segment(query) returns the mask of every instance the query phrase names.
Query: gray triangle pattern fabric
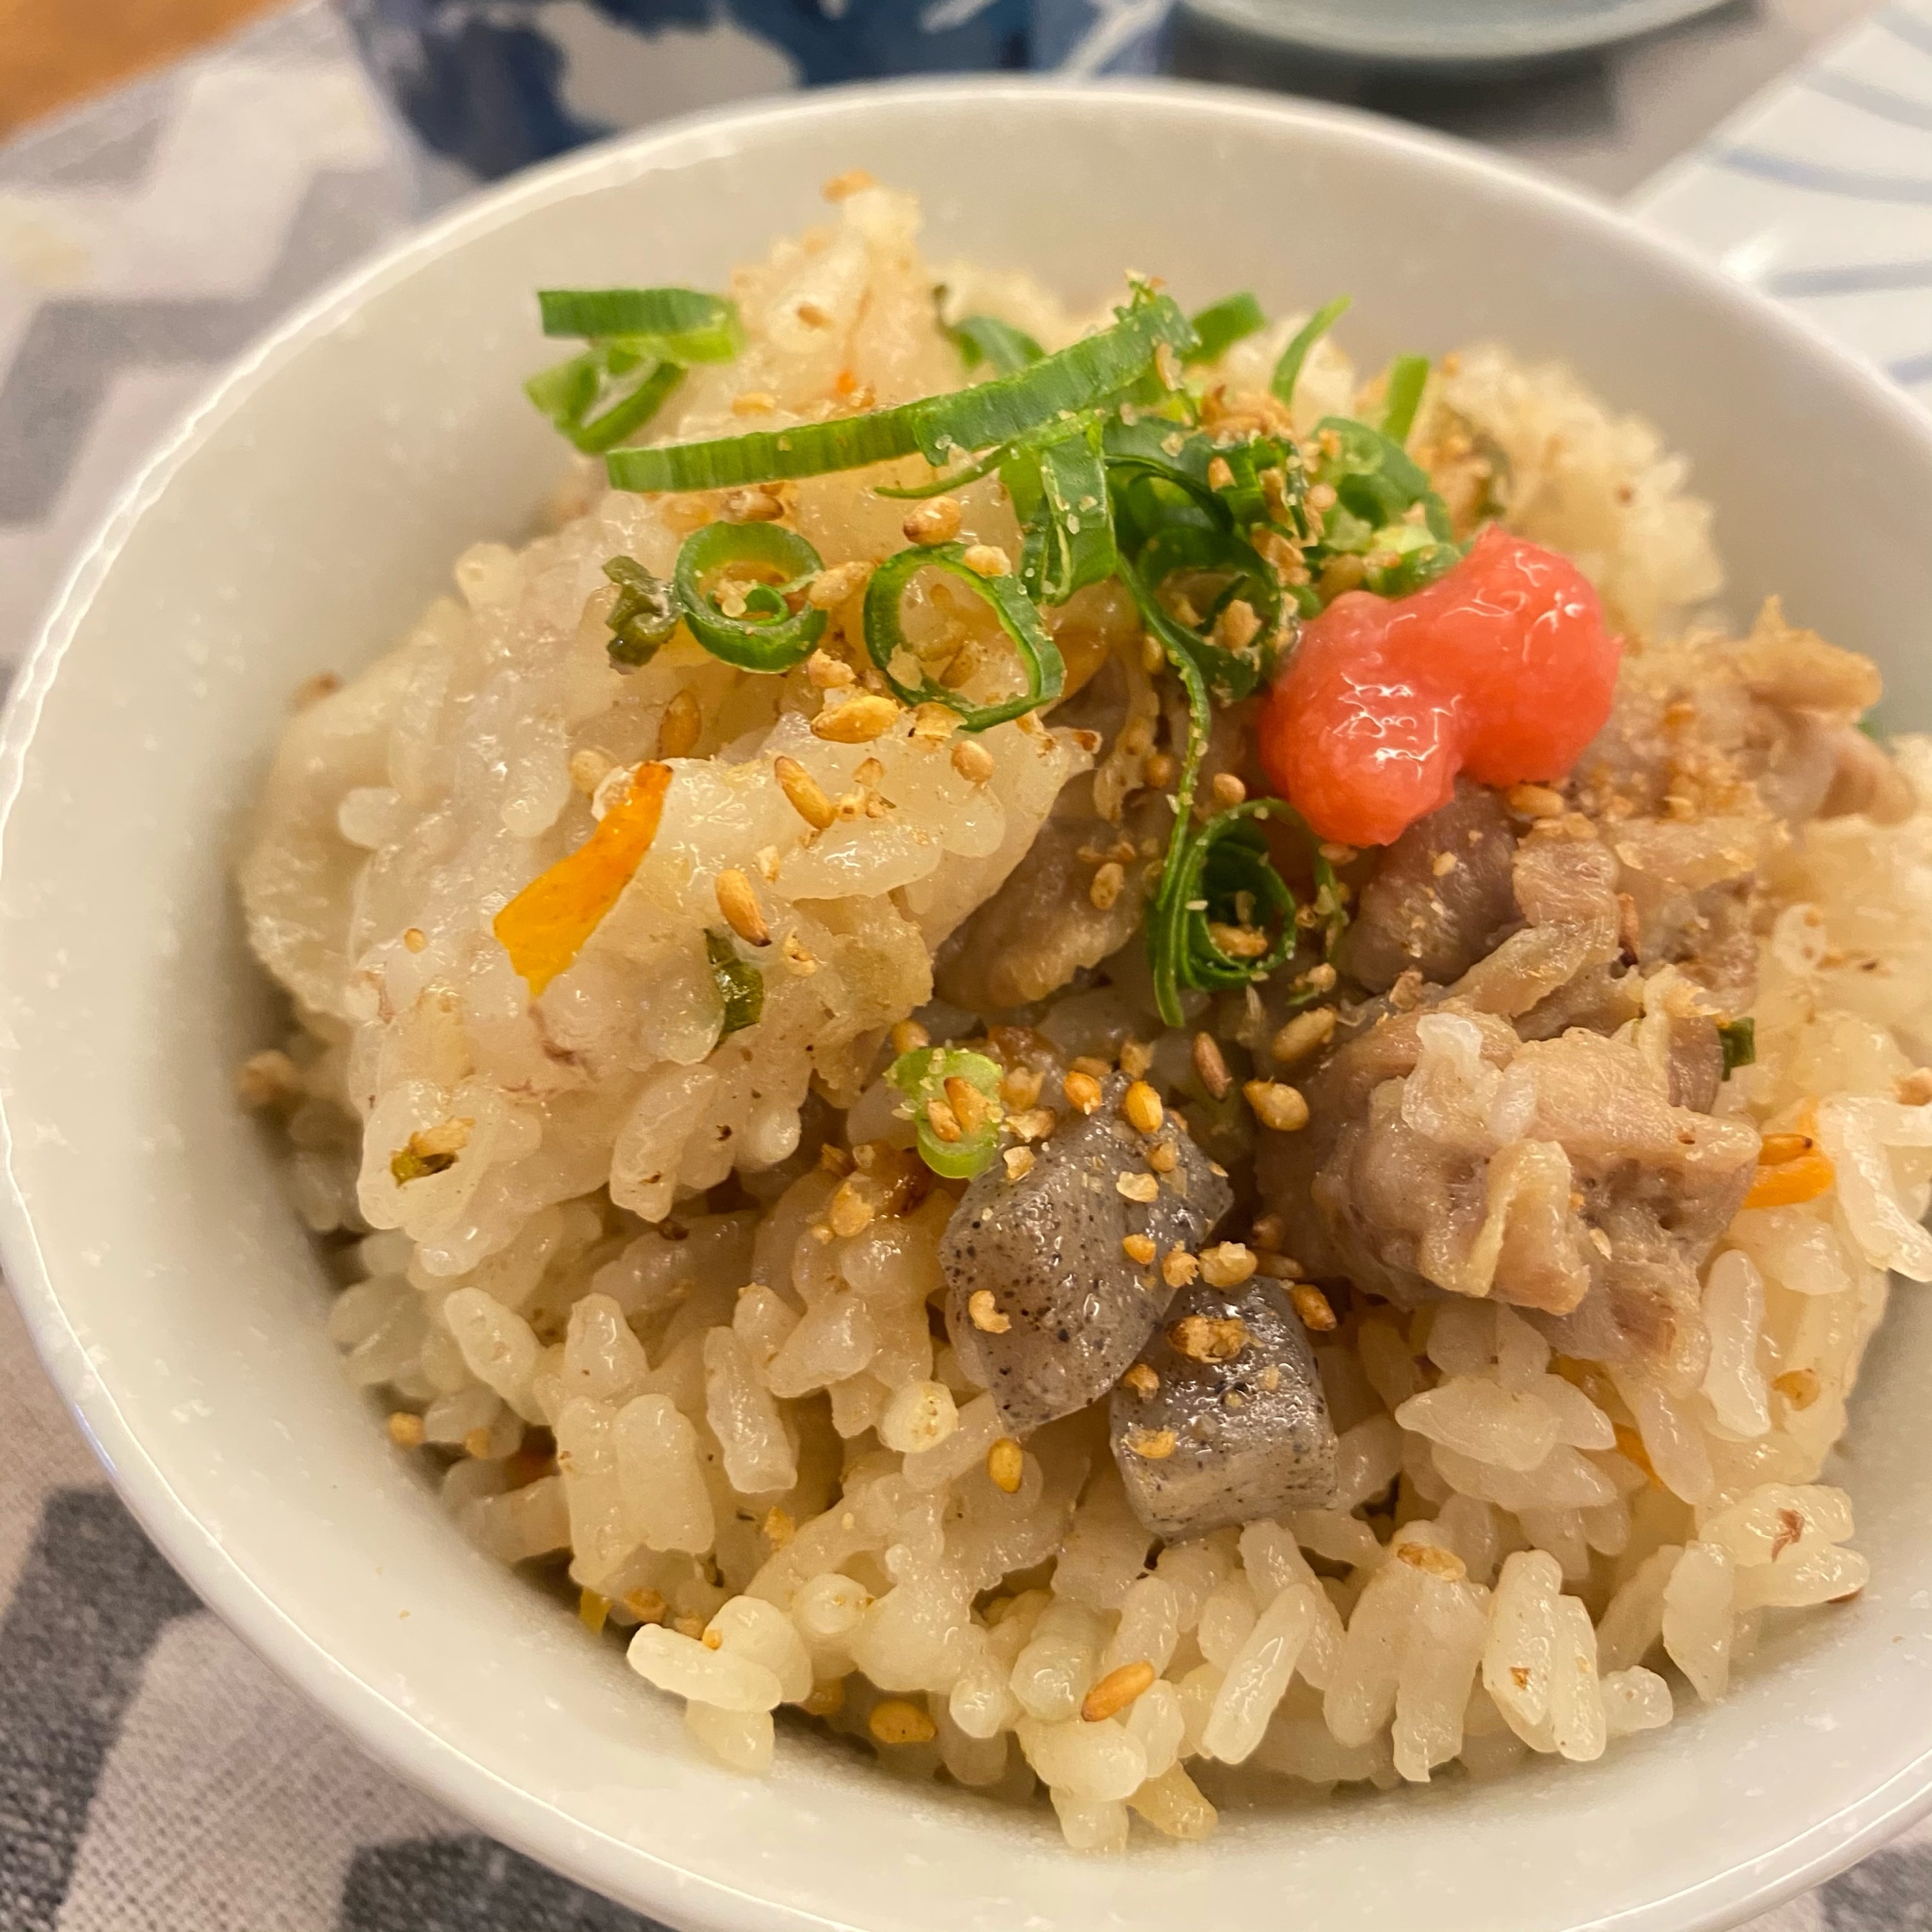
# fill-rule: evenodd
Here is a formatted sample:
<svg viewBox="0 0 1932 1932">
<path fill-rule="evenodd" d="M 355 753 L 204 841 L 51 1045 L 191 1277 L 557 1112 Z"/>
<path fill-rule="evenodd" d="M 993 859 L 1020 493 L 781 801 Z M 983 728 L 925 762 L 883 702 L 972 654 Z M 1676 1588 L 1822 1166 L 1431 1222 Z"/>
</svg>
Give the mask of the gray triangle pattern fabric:
<svg viewBox="0 0 1932 1932">
<path fill-rule="evenodd" d="M 664 1932 L 475 1833 L 369 1759 L 198 1605 L 113 1496 L 39 1369 L 12 1303 L 0 1295 L 0 1926 L 7 1932 Z M 143 82 L 0 152 L 0 676 L 16 661 L 71 557 L 144 451 L 223 362 L 296 299 L 414 217 L 458 179 L 403 143 L 331 11 L 309 0 L 210 57 Z M 1750 1932 L 1932 1932 L 1932 1831 L 1922 1831 L 1755 1922 Z"/>
</svg>

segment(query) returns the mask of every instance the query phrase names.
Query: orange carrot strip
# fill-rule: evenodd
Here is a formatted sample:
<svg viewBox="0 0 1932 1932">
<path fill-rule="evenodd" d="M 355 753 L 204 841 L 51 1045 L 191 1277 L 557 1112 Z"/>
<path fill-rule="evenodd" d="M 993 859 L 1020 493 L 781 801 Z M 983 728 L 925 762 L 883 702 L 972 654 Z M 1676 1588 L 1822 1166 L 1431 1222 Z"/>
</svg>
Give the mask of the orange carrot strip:
<svg viewBox="0 0 1932 1932">
<path fill-rule="evenodd" d="M 492 928 L 534 996 L 573 964 L 590 935 L 614 905 L 654 841 L 672 772 L 665 763 L 644 763 L 638 766 L 623 796 L 614 803 L 583 844 L 539 875 L 497 913 Z"/>
<path fill-rule="evenodd" d="M 1743 1206 L 1753 1208 L 1796 1205 L 1815 1199 L 1832 1188 L 1836 1176 L 1833 1161 L 1821 1151 L 1813 1151 L 1771 1165 L 1760 1165 Z"/>
</svg>

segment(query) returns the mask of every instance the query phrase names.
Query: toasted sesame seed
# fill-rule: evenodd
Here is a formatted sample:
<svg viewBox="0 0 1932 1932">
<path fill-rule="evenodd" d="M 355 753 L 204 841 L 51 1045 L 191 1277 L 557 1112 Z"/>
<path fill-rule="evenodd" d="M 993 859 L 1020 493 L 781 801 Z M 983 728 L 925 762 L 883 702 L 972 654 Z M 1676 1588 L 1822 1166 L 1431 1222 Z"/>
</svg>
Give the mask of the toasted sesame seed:
<svg viewBox="0 0 1932 1932">
<path fill-rule="evenodd" d="M 822 1170 L 841 1178 L 851 1172 L 853 1163 L 850 1153 L 836 1143 L 829 1141 L 821 1145 L 818 1156 L 818 1165 Z"/>
<path fill-rule="evenodd" d="M 1932 1068 L 1920 1067 L 1898 1077 L 1894 1084 L 1895 1096 L 1901 1105 L 1918 1106 L 1932 1102 Z"/>
<path fill-rule="evenodd" d="M 1201 1270 L 1199 1257 L 1182 1247 L 1177 1246 L 1170 1249 L 1162 1261 L 1161 1269 L 1163 1278 L 1169 1287 L 1178 1289 L 1190 1285 L 1198 1276 Z"/>
<path fill-rule="evenodd" d="M 1273 1252 L 1258 1253 L 1258 1272 L 1272 1279 L 1291 1281 L 1301 1279 L 1305 1271 L 1293 1258 L 1284 1254 Z"/>
<path fill-rule="evenodd" d="M 963 1137 L 963 1128 L 953 1109 L 947 1100 L 936 1095 L 927 1099 L 924 1110 L 926 1123 L 935 1138 L 947 1144 L 958 1143 Z"/>
<path fill-rule="evenodd" d="M 1163 1139 L 1156 1142 L 1148 1149 L 1146 1157 L 1150 1168 L 1157 1175 L 1173 1174 L 1179 1163 L 1179 1151 L 1175 1141 Z"/>
<path fill-rule="evenodd" d="M 915 1020 L 907 1019 L 895 1024 L 890 1032 L 891 1044 L 895 1055 L 902 1055 L 924 1048 L 930 1043 L 929 1035 L 924 1027 Z"/>
<path fill-rule="evenodd" d="M 1294 1281 L 1290 1284 L 1289 1293 L 1296 1313 L 1305 1327 L 1315 1332 L 1330 1332 L 1338 1326 L 1338 1318 L 1323 1293 L 1312 1283 Z"/>
<path fill-rule="evenodd" d="M 1143 774 L 1146 783 L 1152 788 L 1164 790 L 1174 783 L 1179 774 L 1179 763 L 1172 754 L 1162 751 L 1150 753 L 1144 763 Z"/>
<path fill-rule="evenodd" d="M 1215 803 L 1231 809 L 1243 803 L 1247 795 L 1246 785 L 1236 774 L 1224 771 L 1215 775 L 1210 787 Z"/>
<path fill-rule="evenodd" d="M 1020 1140 L 1029 1141 L 1043 1139 L 1053 1131 L 1058 1118 L 1049 1108 L 1037 1107 L 1017 1111 L 1009 1115 L 1007 1124 L 1009 1130 Z"/>
<path fill-rule="evenodd" d="M 867 1719 L 868 1729 L 875 1740 L 882 1745 L 892 1747 L 923 1745 L 931 1742 L 936 1735 L 936 1724 L 926 1711 L 904 1698 L 886 1698 L 873 1708 Z"/>
<path fill-rule="evenodd" d="M 1200 1255 L 1202 1277 L 1211 1286 L 1218 1289 L 1228 1289 L 1240 1285 L 1256 1272 L 1257 1259 L 1249 1248 L 1239 1242 L 1222 1242 L 1204 1249 Z"/>
<path fill-rule="evenodd" d="M 1309 1110 L 1305 1099 L 1297 1089 L 1285 1083 L 1252 1080 L 1244 1083 L 1243 1093 L 1251 1108 L 1264 1125 L 1275 1131 L 1290 1132 L 1305 1126 L 1309 1118 Z"/>
<path fill-rule="evenodd" d="M 1122 1376 L 1122 1382 L 1133 1389 L 1144 1399 L 1151 1397 L 1157 1392 L 1160 1385 L 1158 1374 L 1146 1362 L 1136 1362 Z"/>
<path fill-rule="evenodd" d="M 1510 787 L 1506 794 L 1506 801 L 1511 810 L 1519 815 L 1532 819 L 1547 819 L 1560 816 L 1566 809 L 1562 794 L 1548 786 L 1532 783 L 1520 783 Z"/>
<path fill-rule="evenodd" d="M 718 874 L 715 889 L 717 902 L 721 912 L 734 932 L 749 944 L 761 947 L 770 943 L 770 934 L 753 888 L 745 873 L 737 868 L 726 867 Z"/>
<path fill-rule="evenodd" d="M 343 681 L 341 675 L 332 671 L 322 671 L 305 680 L 296 688 L 291 699 L 291 708 L 297 712 L 304 711 L 342 689 Z"/>
<path fill-rule="evenodd" d="M 1232 1084 L 1232 1076 L 1218 1042 L 1207 1032 L 1199 1032 L 1194 1037 L 1192 1044 L 1192 1060 L 1196 1071 L 1209 1094 L 1217 1100 L 1226 1096 Z"/>
<path fill-rule="evenodd" d="M 818 962 L 795 932 L 786 933 L 781 944 L 781 957 L 786 969 L 796 977 L 809 977 L 818 969 Z"/>
<path fill-rule="evenodd" d="M 823 611 L 835 610 L 862 590 L 869 580 L 873 566 L 862 560 L 853 560 L 822 570 L 813 579 L 807 591 L 807 602 L 811 608 Z"/>
<path fill-rule="evenodd" d="M 958 535 L 962 525 L 962 510 L 958 500 L 949 496 L 941 496 L 916 504 L 902 521 L 902 531 L 909 544 L 921 546 L 938 545 L 949 542 Z"/>
<path fill-rule="evenodd" d="M 958 727 L 959 716 L 951 706 L 935 701 L 925 701 L 915 706 L 912 713 L 911 737 L 914 743 L 924 749 L 930 750 L 946 742 L 954 735 Z"/>
<path fill-rule="evenodd" d="M 1450 1581 L 1461 1581 L 1467 1576 L 1466 1567 L 1462 1558 L 1452 1550 L 1422 1543 L 1405 1542 L 1397 1546 L 1395 1553 L 1400 1560 L 1429 1575 Z"/>
<path fill-rule="evenodd" d="M 396 1447 L 410 1449 L 421 1446 L 425 1439 L 425 1428 L 422 1415 L 401 1410 L 390 1413 L 387 1419 L 387 1432 L 391 1441 Z"/>
<path fill-rule="evenodd" d="M 1118 862 L 1109 861 L 1098 867 L 1090 885 L 1089 893 L 1090 900 L 1095 908 L 1103 911 L 1111 909 L 1120 897 L 1124 886 L 1124 870 Z"/>
<path fill-rule="evenodd" d="M 842 659 L 821 647 L 813 651 L 805 663 L 808 679 L 815 688 L 826 691 L 847 687 L 856 682 L 857 672 Z"/>
<path fill-rule="evenodd" d="M 891 728 L 903 714 L 902 709 L 894 698 L 865 692 L 835 706 L 828 705 L 817 714 L 810 727 L 813 735 L 832 742 L 854 744 L 875 740 Z"/>
<path fill-rule="evenodd" d="M 429 943 L 427 934 L 419 927 L 413 925 L 405 929 L 402 938 L 405 949 L 413 954 L 418 954 L 427 949 Z"/>
<path fill-rule="evenodd" d="M 1158 1675 L 1151 1662 L 1143 1660 L 1124 1664 L 1106 1674 L 1092 1687 L 1082 1703 L 1081 1716 L 1085 1721 L 1097 1722 L 1129 1706 L 1153 1685 Z"/>
<path fill-rule="evenodd" d="M 951 760 L 954 771 L 962 778 L 973 783 L 981 783 L 991 777 L 995 768 L 995 760 L 986 747 L 975 738 L 962 737 L 952 750 Z"/>
<path fill-rule="evenodd" d="M 768 413 L 777 408 L 777 396 L 772 392 L 763 390 L 743 391 L 733 397 L 730 406 L 733 413 L 740 416 L 750 416 Z"/>
<path fill-rule="evenodd" d="M 831 801 L 815 778 L 797 759 L 781 754 L 775 759 L 774 769 L 784 796 L 798 813 L 815 830 L 826 830 L 835 822 L 836 812 Z"/>
<path fill-rule="evenodd" d="M 237 1094 L 244 1106 L 257 1111 L 293 1106 L 302 1095 L 304 1089 L 301 1074 L 289 1055 L 278 1049 L 268 1049 L 250 1056 L 238 1070 L 236 1081 Z"/>
<path fill-rule="evenodd" d="M 1158 1132 L 1163 1124 L 1164 1110 L 1160 1097 L 1152 1086 L 1143 1079 L 1134 1079 L 1127 1088 L 1121 1102 L 1121 1113 L 1139 1133 L 1151 1136 Z"/>
<path fill-rule="evenodd" d="M 767 1511 L 761 1525 L 762 1532 L 770 1547 L 776 1549 L 783 1548 L 793 1540 L 797 1531 L 796 1520 L 781 1507 L 774 1505 Z"/>
<path fill-rule="evenodd" d="M 1103 1091 L 1099 1080 L 1089 1072 L 1076 1068 L 1065 1075 L 1063 1082 L 1063 1091 L 1067 1101 L 1085 1115 L 1092 1115 L 1100 1105 L 1103 1098 Z"/>
<path fill-rule="evenodd" d="M 1010 1318 L 999 1310 L 993 1291 L 980 1288 L 968 1296 L 968 1314 L 974 1327 L 983 1332 L 997 1334 L 1009 1332 L 1011 1326 Z"/>
<path fill-rule="evenodd" d="M 616 762 L 607 753 L 596 748 L 584 747 L 573 753 L 569 760 L 568 769 L 573 787 L 585 797 L 592 797 Z"/>
<path fill-rule="evenodd" d="M 986 1468 L 989 1479 L 1003 1493 L 1015 1494 L 1021 1487 L 1024 1475 L 1024 1457 L 1020 1442 L 1009 1436 L 1000 1436 L 989 1448 L 986 1459 Z"/>
<path fill-rule="evenodd" d="M 834 1194 L 827 1212 L 827 1222 L 833 1234 L 841 1237 L 848 1237 L 862 1232 L 874 1217 L 874 1209 L 871 1202 L 859 1184 L 859 1176 L 847 1178 Z"/>
<path fill-rule="evenodd" d="M 1458 868 L 1460 862 L 1456 854 L 1445 850 L 1436 853 L 1431 863 L 1432 875 L 1437 879 L 1447 876 Z"/>
<path fill-rule="evenodd" d="M 734 524 L 770 523 L 779 521 L 784 515 L 784 505 L 777 496 L 765 488 L 753 486 L 730 491 L 724 497 L 722 507 L 723 520 Z"/>
<path fill-rule="evenodd" d="M 1041 1088 L 1041 1075 L 1036 1070 L 1023 1065 L 1008 1068 L 1003 1075 L 1000 1085 L 1001 1098 L 1010 1109 L 1031 1108 L 1037 1101 Z"/>
<path fill-rule="evenodd" d="M 1003 1160 L 1008 1179 L 1015 1182 L 1025 1178 L 1033 1169 L 1036 1163 L 1036 1156 L 1031 1149 L 1024 1147 L 1016 1147 L 1004 1150 Z"/>
<path fill-rule="evenodd" d="M 1156 1246 L 1151 1236 L 1142 1234 L 1130 1234 L 1122 1237 L 1122 1248 L 1126 1258 L 1138 1265 L 1149 1265 L 1155 1260 Z"/>
<path fill-rule="evenodd" d="M 1173 1456 L 1178 1445 L 1178 1437 L 1172 1429 L 1150 1430 L 1136 1429 L 1126 1432 L 1124 1445 L 1130 1453 L 1144 1460 L 1154 1461 L 1164 1460 Z"/>
<path fill-rule="evenodd" d="M 1286 1235 L 1285 1220 L 1278 1212 L 1267 1212 L 1255 1218 L 1251 1235 L 1251 1245 L 1260 1250 L 1279 1249 Z"/>
<path fill-rule="evenodd" d="M 1270 1044 L 1270 1054 L 1279 1063 L 1292 1064 L 1304 1058 L 1327 1042 L 1333 1036 L 1337 1022 L 1336 1009 L 1324 1007 L 1304 1011 L 1292 1017 L 1276 1033 Z"/>
<path fill-rule="evenodd" d="M 680 690 L 669 700 L 660 721 L 656 753 L 660 759 L 678 758 L 690 755 L 699 741 L 702 728 L 701 713 L 696 696 L 688 690 Z"/>
<path fill-rule="evenodd" d="M 626 1593 L 619 1601 L 641 1624 L 663 1624 L 668 1609 L 668 1604 L 662 1594 L 654 1588 L 640 1587 Z"/>
<path fill-rule="evenodd" d="M 1153 1054 L 1151 1047 L 1143 1042 L 1129 1038 L 1122 1043 L 1119 1057 L 1120 1068 L 1132 1079 L 1138 1079 L 1145 1075 L 1152 1065 Z"/>
<path fill-rule="evenodd" d="M 838 1714 L 843 1707 L 846 1695 L 843 1678 L 832 1678 L 815 1685 L 809 1696 L 802 1701 L 799 1708 L 810 1716 L 830 1717 Z"/>
<path fill-rule="evenodd" d="M 1159 1182 L 1151 1173 L 1128 1171 L 1117 1176 L 1115 1186 L 1118 1193 L 1125 1199 L 1143 1204 L 1150 1204 L 1158 1198 Z"/>
<path fill-rule="evenodd" d="M 1191 1314 L 1175 1322 L 1167 1331 L 1167 1338 L 1176 1351 L 1192 1360 L 1205 1363 L 1219 1363 L 1234 1360 L 1248 1346 L 1249 1335 L 1244 1321 L 1239 1317 L 1216 1318 Z"/>
<path fill-rule="evenodd" d="M 1246 650 L 1263 630 L 1262 620 L 1251 605 L 1243 599 L 1236 598 L 1228 603 L 1216 618 L 1212 633 L 1214 640 L 1221 648 L 1236 654 Z"/>
<path fill-rule="evenodd" d="M 978 575 L 989 579 L 1009 575 L 1012 569 L 1008 553 L 997 545 L 976 544 L 966 548 L 960 559 L 966 568 Z"/>
</svg>

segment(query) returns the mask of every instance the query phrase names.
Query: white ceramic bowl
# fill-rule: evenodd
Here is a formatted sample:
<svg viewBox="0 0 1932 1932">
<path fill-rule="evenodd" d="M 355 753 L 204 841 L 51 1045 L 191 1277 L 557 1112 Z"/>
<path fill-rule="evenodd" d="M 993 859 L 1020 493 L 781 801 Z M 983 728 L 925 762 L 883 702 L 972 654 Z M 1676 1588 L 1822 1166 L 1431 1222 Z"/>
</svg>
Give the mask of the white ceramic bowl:
<svg viewBox="0 0 1932 1932">
<path fill-rule="evenodd" d="M 1251 286 L 1272 310 L 1353 290 L 1350 338 L 1367 355 L 1501 333 L 1534 355 L 1566 354 L 1604 393 L 1661 421 L 1716 501 L 1741 604 L 1778 587 L 1794 614 L 1885 664 L 1898 720 L 1932 720 L 1932 424 L 1799 326 L 1587 202 L 1453 146 L 1357 117 L 1221 93 L 1139 87 L 1091 92 L 994 81 L 833 94 L 696 121 L 581 156 L 491 193 L 384 256 L 251 353 L 156 457 L 81 564 L 21 682 L 0 769 L 0 1093 L 6 1151 L 5 1261 L 45 1357 L 137 1516 L 212 1606 L 380 1755 L 497 1835 L 691 1932 L 1058 1932 L 1260 1931 L 1288 1918 L 1331 1931 L 1554 1932 L 1586 1924 L 1675 1932 L 1724 1924 L 1851 1861 L 1932 1798 L 1932 1305 L 1904 1291 L 1872 1357 L 1845 1466 L 1875 1577 L 1861 1601 L 1780 1632 L 1730 1699 L 1581 1768 L 1551 1764 L 1488 1788 L 1455 1781 L 1279 1818 L 1231 1817 L 1214 1842 L 1089 1861 L 1065 1853 L 1050 1820 L 1011 1818 L 961 1794 L 902 1787 L 839 1749 L 787 1736 L 769 1780 L 742 1781 L 691 1749 L 675 1714 L 557 1605 L 471 1552 L 340 1378 L 323 1329 L 324 1275 L 277 1191 L 270 1147 L 231 1102 L 232 1067 L 270 1035 L 271 1002 L 242 950 L 225 870 L 294 685 L 321 668 L 358 668 L 440 588 L 466 542 L 519 531 L 560 461 L 518 384 L 543 357 L 529 292 L 542 283 L 724 280 L 730 265 L 820 214 L 816 184 L 855 163 L 924 194 L 933 250 L 1024 265 L 1077 296 L 1097 295 L 1128 265 L 1165 273 L 1188 302 Z"/>
</svg>

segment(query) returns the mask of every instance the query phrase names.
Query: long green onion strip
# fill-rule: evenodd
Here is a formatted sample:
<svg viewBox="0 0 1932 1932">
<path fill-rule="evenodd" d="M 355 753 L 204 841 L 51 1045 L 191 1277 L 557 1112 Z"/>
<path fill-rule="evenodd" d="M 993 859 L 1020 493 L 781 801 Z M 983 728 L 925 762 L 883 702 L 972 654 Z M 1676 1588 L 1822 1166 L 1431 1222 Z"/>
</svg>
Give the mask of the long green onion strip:
<svg viewBox="0 0 1932 1932">
<path fill-rule="evenodd" d="M 604 454 L 654 418 L 690 363 L 728 360 L 742 350 L 744 336 L 736 305 L 724 298 L 680 288 L 547 291 L 537 294 L 545 334 L 585 339 L 588 348 L 528 380 L 525 390 L 537 409 L 582 451 Z"/>
<path fill-rule="evenodd" d="M 1315 345 L 1350 306 L 1352 298 L 1344 294 L 1317 310 L 1288 343 L 1273 371 L 1270 386 L 1276 397 L 1287 405 L 1292 405 L 1295 386 L 1308 355 Z"/>
<path fill-rule="evenodd" d="M 1241 292 L 1222 299 L 1196 314 L 1190 321 L 1200 345 L 1184 358 L 1190 364 L 1217 363 L 1230 347 L 1265 327 L 1265 315 L 1252 293 Z"/>
<path fill-rule="evenodd" d="M 1430 358 L 1417 355 L 1398 356 L 1391 364 L 1387 375 L 1381 434 L 1397 445 L 1405 445 L 1414 422 L 1431 368 Z"/>
<path fill-rule="evenodd" d="M 537 293 L 544 334 L 595 341 L 621 340 L 641 354 L 684 363 L 729 361 L 743 350 L 744 334 L 737 305 L 726 298 L 677 287 L 645 289 L 611 289 L 591 291 L 544 290 Z"/>
<path fill-rule="evenodd" d="M 655 577 L 629 555 L 617 555 L 607 560 L 602 571 L 620 592 L 607 619 L 611 635 L 608 650 L 613 665 L 634 669 L 647 663 L 674 632 L 682 614 L 672 585 Z"/>
<path fill-rule="evenodd" d="M 610 481 L 616 488 L 647 492 L 672 492 L 727 487 L 844 470 L 919 453 L 936 468 L 997 445 L 1009 443 L 1062 416 L 1117 397 L 1155 372 L 1161 348 L 1182 356 L 1196 341 L 1185 318 L 1170 298 L 1139 287 L 1114 325 L 1009 377 L 864 414 L 697 442 L 612 450 L 606 459 Z"/>
<path fill-rule="evenodd" d="M 1065 664 L 1057 645 L 1041 624 L 1036 607 L 1016 576 L 983 577 L 967 565 L 965 547 L 954 543 L 900 550 L 875 568 L 866 587 L 863 626 L 868 654 L 890 688 L 907 705 L 937 701 L 958 713 L 962 730 L 977 732 L 1057 702 L 1065 687 Z M 895 661 L 915 656 L 901 627 L 900 603 L 911 579 L 926 568 L 937 569 L 963 583 L 986 604 L 1012 646 L 1027 678 L 1027 690 L 1009 698 L 981 706 L 922 670 L 920 684 L 909 684 L 900 677 Z"/>
<path fill-rule="evenodd" d="M 887 1081 L 907 1096 L 916 1128 L 920 1156 L 932 1171 L 948 1179 L 970 1179 L 987 1166 L 999 1150 L 1003 1115 L 998 1096 L 1003 1068 L 988 1057 L 969 1050 L 927 1046 L 900 1055 L 887 1071 Z"/>
<path fill-rule="evenodd" d="M 970 372 L 984 361 L 998 375 L 1012 375 L 1042 359 L 1045 352 L 1036 339 L 997 317 L 980 314 L 965 316 L 945 330 L 959 350 L 963 366 Z"/>
<path fill-rule="evenodd" d="M 723 1009 L 723 1021 L 719 1040 L 758 1023 L 763 1013 L 764 984 L 761 970 L 741 958 L 728 932 L 707 927 L 705 934 L 707 959 Z"/>
<path fill-rule="evenodd" d="M 697 640 L 715 656 L 745 670 L 781 672 L 805 660 L 825 629 L 827 614 L 805 602 L 805 592 L 823 565 L 818 554 L 803 536 L 774 524 L 720 523 L 705 526 L 684 541 L 676 562 L 672 580 L 683 618 Z M 728 613 L 717 599 L 711 580 L 729 571 L 755 579 L 741 591 L 741 611 Z"/>
</svg>

